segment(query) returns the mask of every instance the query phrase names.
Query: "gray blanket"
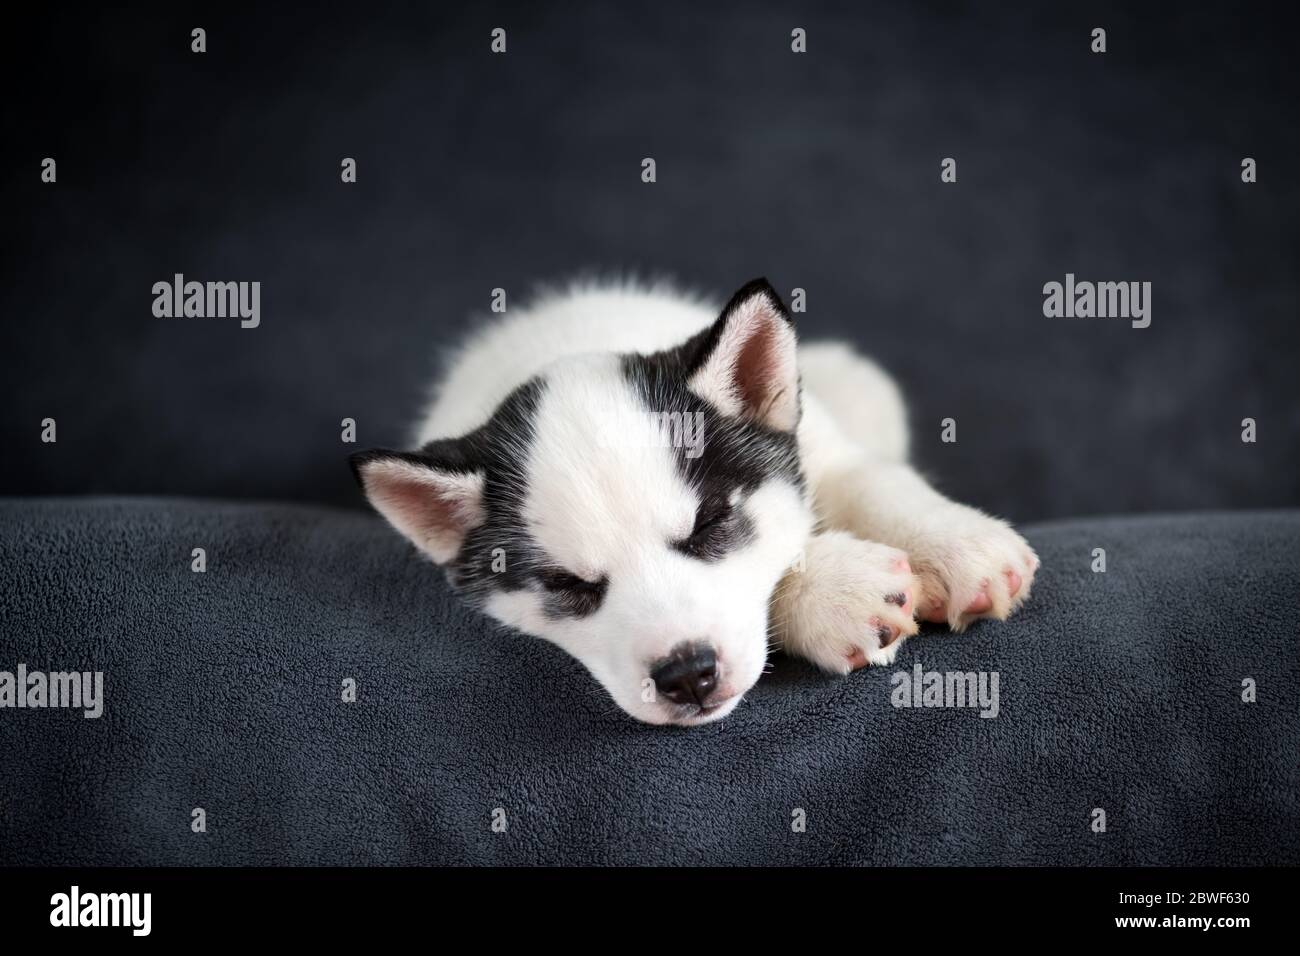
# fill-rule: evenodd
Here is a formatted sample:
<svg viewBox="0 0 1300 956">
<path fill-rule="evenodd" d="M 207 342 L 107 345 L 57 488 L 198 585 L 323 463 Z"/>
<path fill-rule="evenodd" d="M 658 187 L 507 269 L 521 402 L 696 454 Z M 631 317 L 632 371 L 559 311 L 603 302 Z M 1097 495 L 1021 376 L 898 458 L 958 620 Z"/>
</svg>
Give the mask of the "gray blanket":
<svg viewBox="0 0 1300 956">
<path fill-rule="evenodd" d="M 934 628 L 905 644 L 895 666 L 833 679 L 783 658 L 728 720 L 699 729 L 658 729 L 631 723 L 574 661 L 544 643 L 499 630 L 460 608 L 437 572 L 371 516 L 316 508 L 170 500 L 0 500 L 0 673 L 103 672 L 102 716 L 48 706 L 0 709 L 0 863 L 109 864 L 513 863 L 1300 864 L 1300 662 L 1296 620 L 1300 575 L 1300 511 L 1069 521 L 1024 529 L 1044 563 L 1032 602 L 1009 624 L 980 623 L 960 638 Z M 926 672 L 984 674 L 985 699 L 925 707 Z M 1093 572 L 1094 548 L 1106 549 L 1106 572 Z M 193 571 L 193 548 L 205 549 L 206 571 Z M 344 702 L 346 679 L 355 680 L 356 702 Z"/>
</svg>

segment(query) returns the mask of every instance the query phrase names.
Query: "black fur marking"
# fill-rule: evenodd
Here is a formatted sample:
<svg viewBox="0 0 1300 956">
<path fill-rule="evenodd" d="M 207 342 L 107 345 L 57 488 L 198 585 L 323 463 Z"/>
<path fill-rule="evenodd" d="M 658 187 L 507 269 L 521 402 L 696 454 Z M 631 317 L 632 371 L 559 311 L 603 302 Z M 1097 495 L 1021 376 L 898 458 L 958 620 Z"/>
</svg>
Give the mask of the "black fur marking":
<svg viewBox="0 0 1300 956">
<path fill-rule="evenodd" d="M 533 379 L 514 391 L 496 410 L 488 421 L 473 433 L 458 439 L 435 441 L 422 450 L 431 456 L 458 455 L 485 474 L 484 522 L 470 532 L 447 572 L 451 583 L 475 603 L 481 603 L 495 590 L 517 591 L 532 586 L 540 572 L 553 566 L 525 530 L 521 512 L 528 493 L 527 458 L 534 432 L 534 419 L 544 384 L 540 379 Z"/>
</svg>

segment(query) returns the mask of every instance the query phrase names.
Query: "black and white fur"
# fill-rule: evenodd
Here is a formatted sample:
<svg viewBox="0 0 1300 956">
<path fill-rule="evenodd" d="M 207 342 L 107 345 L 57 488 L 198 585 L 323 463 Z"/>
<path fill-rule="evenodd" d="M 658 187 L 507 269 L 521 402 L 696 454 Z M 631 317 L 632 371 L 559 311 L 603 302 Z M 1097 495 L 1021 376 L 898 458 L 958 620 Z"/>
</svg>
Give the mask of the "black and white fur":
<svg viewBox="0 0 1300 956">
<path fill-rule="evenodd" d="M 665 288 L 596 284 L 554 294 L 478 333 L 453 361 L 419 430 L 416 452 L 376 450 L 353 455 L 354 470 L 372 504 L 391 524 L 446 570 L 453 585 L 492 618 L 553 642 L 581 661 L 626 712 L 649 723 L 697 724 L 724 717 L 761 676 L 771 642 L 834 673 L 891 661 L 920 616 L 961 630 L 976 617 L 1004 618 L 1027 597 L 1039 559 L 1008 524 L 942 497 L 907 464 L 907 422 L 897 387 L 878 367 L 840 343 L 798 346 L 790 314 L 765 279 L 741 288 L 720 312 Z M 676 414 L 700 423 L 702 439 L 693 449 L 668 440 L 643 441 L 644 424 Z"/>
</svg>

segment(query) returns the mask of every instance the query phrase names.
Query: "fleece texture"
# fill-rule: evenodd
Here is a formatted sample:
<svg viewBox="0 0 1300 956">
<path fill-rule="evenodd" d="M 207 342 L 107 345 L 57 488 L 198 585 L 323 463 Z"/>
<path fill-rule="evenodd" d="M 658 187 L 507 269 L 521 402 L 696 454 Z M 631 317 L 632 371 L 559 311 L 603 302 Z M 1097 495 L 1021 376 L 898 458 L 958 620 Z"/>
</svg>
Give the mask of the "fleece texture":
<svg viewBox="0 0 1300 956">
<path fill-rule="evenodd" d="M 546 643 L 501 630 L 460 607 L 437 571 L 374 517 L 320 508 L 159 499 L 0 500 L 0 671 L 103 671 L 105 705 L 99 720 L 65 709 L 0 709 L 0 863 L 33 864 L 1300 864 L 1300 664 L 1296 620 L 1300 575 L 1300 512 L 1249 512 L 1086 520 L 1026 527 L 1044 563 L 1031 601 L 1010 623 L 980 623 L 960 637 L 932 628 L 905 644 L 895 665 L 833 679 L 782 657 L 731 718 L 699 729 L 640 726 L 621 714 L 578 664 Z M 998 716 L 982 719 L 978 708 L 895 708 L 895 674 L 922 671 L 998 673 Z M 205 549 L 206 572 L 192 571 L 193 548 Z M 356 681 L 356 702 L 342 700 L 346 678 Z M 206 831 L 194 832 L 195 808 L 203 808 Z M 1097 548 L 1105 550 L 1106 571 L 1093 571 Z"/>
</svg>

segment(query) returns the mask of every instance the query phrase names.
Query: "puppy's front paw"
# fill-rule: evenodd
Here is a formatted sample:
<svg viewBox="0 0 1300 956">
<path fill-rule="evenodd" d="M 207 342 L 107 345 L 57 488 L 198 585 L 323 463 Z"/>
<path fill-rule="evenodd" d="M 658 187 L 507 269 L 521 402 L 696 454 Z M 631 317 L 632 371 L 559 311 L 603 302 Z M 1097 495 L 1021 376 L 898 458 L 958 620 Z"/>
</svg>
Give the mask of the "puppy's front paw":
<svg viewBox="0 0 1300 956">
<path fill-rule="evenodd" d="M 828 532 L 812 537 L 805 550 L 802 568 L 791 571 L 782 582 L 773 603 L 774 622 L 788 652 L 805 657 L 826 671 L 843 674 L 870 664 L 890 664 L 905 638 L 918 630 L 914 617 L 918 585 L 906 554 L 900 550 L 862 540 L 842 532 Z"/>
<path fill-rule="evenodd" d="M 946 623 L 958 633 L 980 618 L 1005 619 L 1027 599 L 1040 561 L 1030 545 L 1005 522 L 964 506 L 954 505 L 926 519 L 925 526 L 909 544 L 909 557 L 922 589 L 918 597 L 918 618 L 929 622 Z"/>
</svg>

